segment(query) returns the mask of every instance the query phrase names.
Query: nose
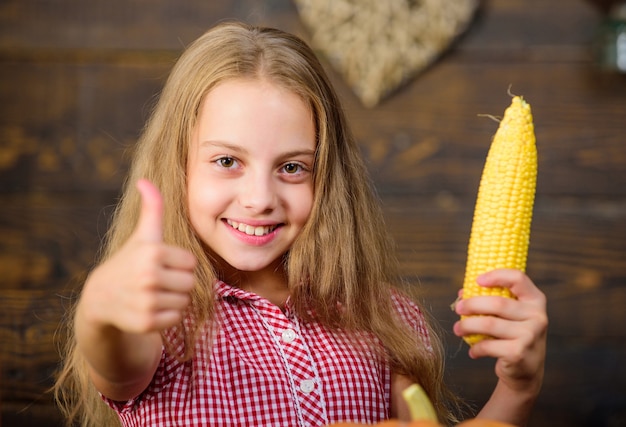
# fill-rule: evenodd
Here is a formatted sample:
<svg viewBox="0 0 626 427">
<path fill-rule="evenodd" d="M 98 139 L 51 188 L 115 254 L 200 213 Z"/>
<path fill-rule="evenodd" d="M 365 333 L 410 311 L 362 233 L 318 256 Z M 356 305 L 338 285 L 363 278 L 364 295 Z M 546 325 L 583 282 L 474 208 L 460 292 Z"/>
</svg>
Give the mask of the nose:
<svg viewBox="0 0 626 427">
<path fill-rule="evenodd" d="M 242 180 L 240 190 L 240 202 L 243 207 L 255 214 L 261 214 L 271 212 L 276 206 L 278 198 L 277 191 L 277 184 L 270 173 L 256 172 L 258 173 L 250 173 L 246 175 L 246 179 Z"/>
</svg>

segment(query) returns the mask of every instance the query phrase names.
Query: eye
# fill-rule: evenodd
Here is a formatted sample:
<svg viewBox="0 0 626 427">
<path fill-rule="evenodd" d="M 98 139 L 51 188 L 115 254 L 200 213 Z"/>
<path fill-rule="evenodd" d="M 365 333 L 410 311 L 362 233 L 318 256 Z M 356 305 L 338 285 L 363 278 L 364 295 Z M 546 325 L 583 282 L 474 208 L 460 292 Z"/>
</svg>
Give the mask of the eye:
<svg viewBox="0 0 626 427">
<path fill-rule="evenodd" d="M 283 170 L 288 174 L 295 174 L 303 170 L 303 166 L 297 163 L 288 163 L 283 166 Z"/>
<path fill-rule="evenodd" d="M 236 162 L 234 158 L 230 157 L 222 157 L 218 159 L 217 158 L 216 162 L 218 165 L 224 168 L 231 168 L 235 166 Z"/>
</svg>

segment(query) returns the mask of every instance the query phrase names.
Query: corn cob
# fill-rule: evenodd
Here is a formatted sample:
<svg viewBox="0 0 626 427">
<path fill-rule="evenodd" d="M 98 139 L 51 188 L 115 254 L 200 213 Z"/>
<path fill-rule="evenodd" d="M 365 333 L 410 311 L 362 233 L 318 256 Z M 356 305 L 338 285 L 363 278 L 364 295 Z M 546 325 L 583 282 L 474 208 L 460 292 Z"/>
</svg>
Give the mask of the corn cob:
<svg viewBox="0 0 626 427">
<path fill-rule="evenodd" d="M 515 96 L 507 109 L 491 144 L 480 182 L 470 237 L 463 289 L 463 299 L 485 295 L 497 295 L 509 298 L 515 298 L 507 287 L 487 288 L 478 285 L 476 279 L 481 274 L 494 269 L 509 268 L 525 271 L 536 183 L 537 165 L 537 155 L 533 122 L 530 105 L 519 96 Z M 470 335 L 463 338 L 468 344 L 472 345 L 487 337 L 483 335 Z"/>
</svg>

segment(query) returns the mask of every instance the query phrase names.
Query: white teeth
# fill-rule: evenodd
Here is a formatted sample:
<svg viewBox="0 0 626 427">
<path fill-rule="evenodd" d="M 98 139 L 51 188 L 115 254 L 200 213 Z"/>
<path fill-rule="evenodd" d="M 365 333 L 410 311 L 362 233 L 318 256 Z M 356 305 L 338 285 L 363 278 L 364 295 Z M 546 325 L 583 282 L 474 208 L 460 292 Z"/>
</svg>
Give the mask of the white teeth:
<svg viewBox="0 0 626 427">
<path fill-rule="evenodd" d="M 257 227 L 250 225 L 230 220 L 227 220 L 227 223 L 232 227 L 248 235 L 261 236 L 269 233 L 275 229 L 275 226 L 257 226 Z"/>
</svg>

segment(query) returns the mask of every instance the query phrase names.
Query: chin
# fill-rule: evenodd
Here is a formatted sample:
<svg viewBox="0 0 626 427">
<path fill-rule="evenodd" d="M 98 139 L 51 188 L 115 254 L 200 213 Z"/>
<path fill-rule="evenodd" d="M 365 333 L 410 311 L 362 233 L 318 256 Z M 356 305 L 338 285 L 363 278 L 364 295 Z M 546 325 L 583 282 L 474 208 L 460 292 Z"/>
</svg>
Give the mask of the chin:
<svg viewBox="0 0 626 427">
<path fill-rule="evenodd" d="M 282 258 L 278 258 L 280 259 L 269 262 L 241 262 L 241 260 L 229 262 L 228 260 L 224 260 L 227 265 L 227 270 L 234 273 L 240 272 L 240 273 L 248 275 L 258 274 L 277 273 L 278 271 L 282 271 Z"/>
</svg>

